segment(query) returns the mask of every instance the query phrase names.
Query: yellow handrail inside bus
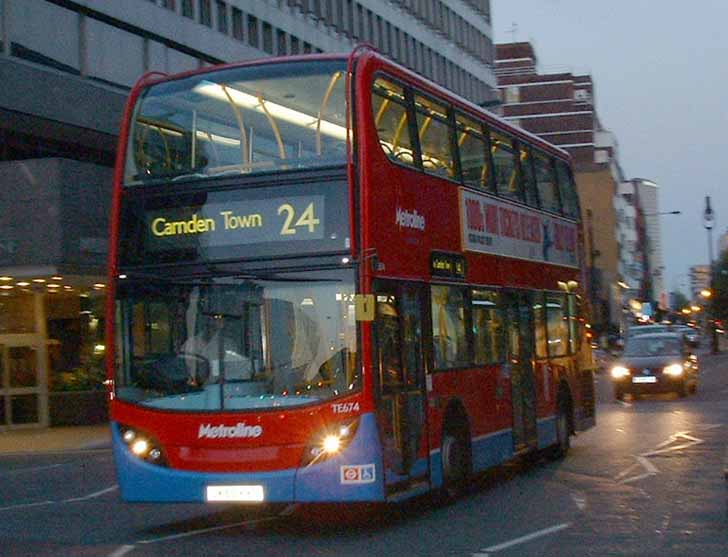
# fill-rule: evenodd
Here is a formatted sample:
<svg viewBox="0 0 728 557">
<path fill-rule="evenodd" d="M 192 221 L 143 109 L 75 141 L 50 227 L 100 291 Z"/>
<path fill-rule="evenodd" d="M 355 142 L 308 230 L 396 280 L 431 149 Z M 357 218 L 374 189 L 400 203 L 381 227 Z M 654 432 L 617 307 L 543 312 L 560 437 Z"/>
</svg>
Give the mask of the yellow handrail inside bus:
<svg viewBox="0 0 728 557">
<path fill-rule="evenodd" d="M 241 158 L 244 164 L 249 164 L 250 162 L 249 157 L 247 135 L 245 130 L 243 117 L 239 106 L 235 103 L 226 86 L 224 85 L 220 85 L 231 106 L 237 121 L 240 130 L 241 140 Z"/>
<path fill-rule="evenodd" d="M 333 74 L 323 98 L 320 110 L 317 117 L 316 136 L 316 152 L 320 157 L 322 148 L 321 145 L 321 124 L 323 115 L 326 111 L 331 94 L 336 83 L 343 73 L 339 71 Z"/>
<path fill-rule="evenodd" d="M 259 94 L 257 98 L 260 106 L 270 123 L 277 141 L 279 152 L 279 159 L 286 159 L 285 149 L 279 129 L 275 120 L 271 115 L 268 110 L 262 97 L 262 94 Z"/>
</svg>

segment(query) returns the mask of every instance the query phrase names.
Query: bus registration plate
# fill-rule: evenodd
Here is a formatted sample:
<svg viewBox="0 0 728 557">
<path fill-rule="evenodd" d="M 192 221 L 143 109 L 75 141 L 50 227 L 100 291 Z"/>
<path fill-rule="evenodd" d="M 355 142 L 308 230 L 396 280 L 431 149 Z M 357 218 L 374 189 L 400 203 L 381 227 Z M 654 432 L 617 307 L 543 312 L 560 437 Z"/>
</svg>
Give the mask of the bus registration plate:
<svg viewBox="0 0 728 557">
<path fill-rule="evenodd" d="M 264 493 L 263 486 L 259 485 L 212 485 L 206 487 L 206 500 L 209 502 L 260 502 L 264 501 Z"/>
</svg>

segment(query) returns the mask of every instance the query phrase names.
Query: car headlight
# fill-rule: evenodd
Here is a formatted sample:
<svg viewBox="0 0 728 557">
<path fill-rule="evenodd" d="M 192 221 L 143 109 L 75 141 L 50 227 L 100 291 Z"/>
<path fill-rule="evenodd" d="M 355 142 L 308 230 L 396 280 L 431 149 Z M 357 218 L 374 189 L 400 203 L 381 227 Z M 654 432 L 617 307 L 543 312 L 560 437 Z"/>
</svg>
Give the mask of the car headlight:
<svg viewBox="0 0 728 557">
<path fill-rule="evenodd" d="M 683 373 L 684 369 L 682 364 L 672 364 L 667 366 L 663 369 L 663 373 L 674 377 L 681 376 Z"/>
<path fill-rule="evenodd" d="M 316 463 L 322 462 L 343 452 L 353 439 L 358 428 L 359 418 L 343 423 L 333 424 L 316 433 L 304 452 L 301 463 L 302 466 L 309 466 Z"/>
<path fill-rule="evenodd" d="M 168 466 L 166 457 L 161 446 L 153 437 L 134 428 L 120 424 L 121 437 L 130 452 L 140 459 L 155 465 L 164 466 Z"/>
<path fill-rule="evenodd" d="M 614 366 L 611 370 L 611 376 L 616 379 L 624 378 L 630 374 L 630 370 L 623 366 Z"/>
</svg>

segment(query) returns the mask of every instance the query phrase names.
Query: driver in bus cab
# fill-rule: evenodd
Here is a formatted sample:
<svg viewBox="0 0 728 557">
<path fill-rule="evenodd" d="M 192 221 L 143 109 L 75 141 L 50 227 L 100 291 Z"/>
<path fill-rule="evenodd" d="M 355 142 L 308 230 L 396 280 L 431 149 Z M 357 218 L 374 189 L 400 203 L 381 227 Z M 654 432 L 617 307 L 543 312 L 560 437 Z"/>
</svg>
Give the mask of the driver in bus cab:
<svg viewBox="0 0 728 557">
<path fill-rule="evenodd" d="M 197 334 L 188 338 L 181 347 L 181 352 L 185 357 L 189 377 L 187 381 L 191 386 L 202 386 L 205 382 L 217 383 L 222 372 L 224 372 L 226 380 L 238 380 L 251 379 L 251 367 L 250 360 L 239 353 L 239 343 L 225 331 L 225 320 L 223 316 L 216 315 L 207 321 L 207 325 Z"/>
</svg>

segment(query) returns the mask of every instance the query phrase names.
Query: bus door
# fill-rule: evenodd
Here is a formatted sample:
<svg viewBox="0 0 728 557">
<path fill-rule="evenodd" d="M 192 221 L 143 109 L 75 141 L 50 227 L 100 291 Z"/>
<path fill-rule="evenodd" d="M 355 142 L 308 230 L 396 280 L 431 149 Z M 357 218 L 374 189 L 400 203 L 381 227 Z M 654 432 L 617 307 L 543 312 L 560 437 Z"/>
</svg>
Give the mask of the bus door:
<svg viewBox="0 0 728 557">
<path fill-rule="evenodd" d="M 424 438 L 426 393 L 425 389 L 422 326 L 424 309 L 423 290 L 420 285 L 387 283 L 381 282 L 376 287 L 375 364 L 377 368 L 378 423 L 382 446 L 385 484 L 389 492 L 406 489 L 414 479 L 427 477 L 429 472 L 428 459 L 424 457 L 418 459 Z"/>
<path fill-rule="evenodd" d="M 504 306 L 506 311 L 507 343 L 507 358 L 506 365 L 510 368 L 514 449 L 516 453 L 526 451 L 537 447 L 536 404 L 536 394 L 534 372 L 534 348 L 532 308 L 528 294 L 511 292 L 504 296 Z"/>
</svg>

